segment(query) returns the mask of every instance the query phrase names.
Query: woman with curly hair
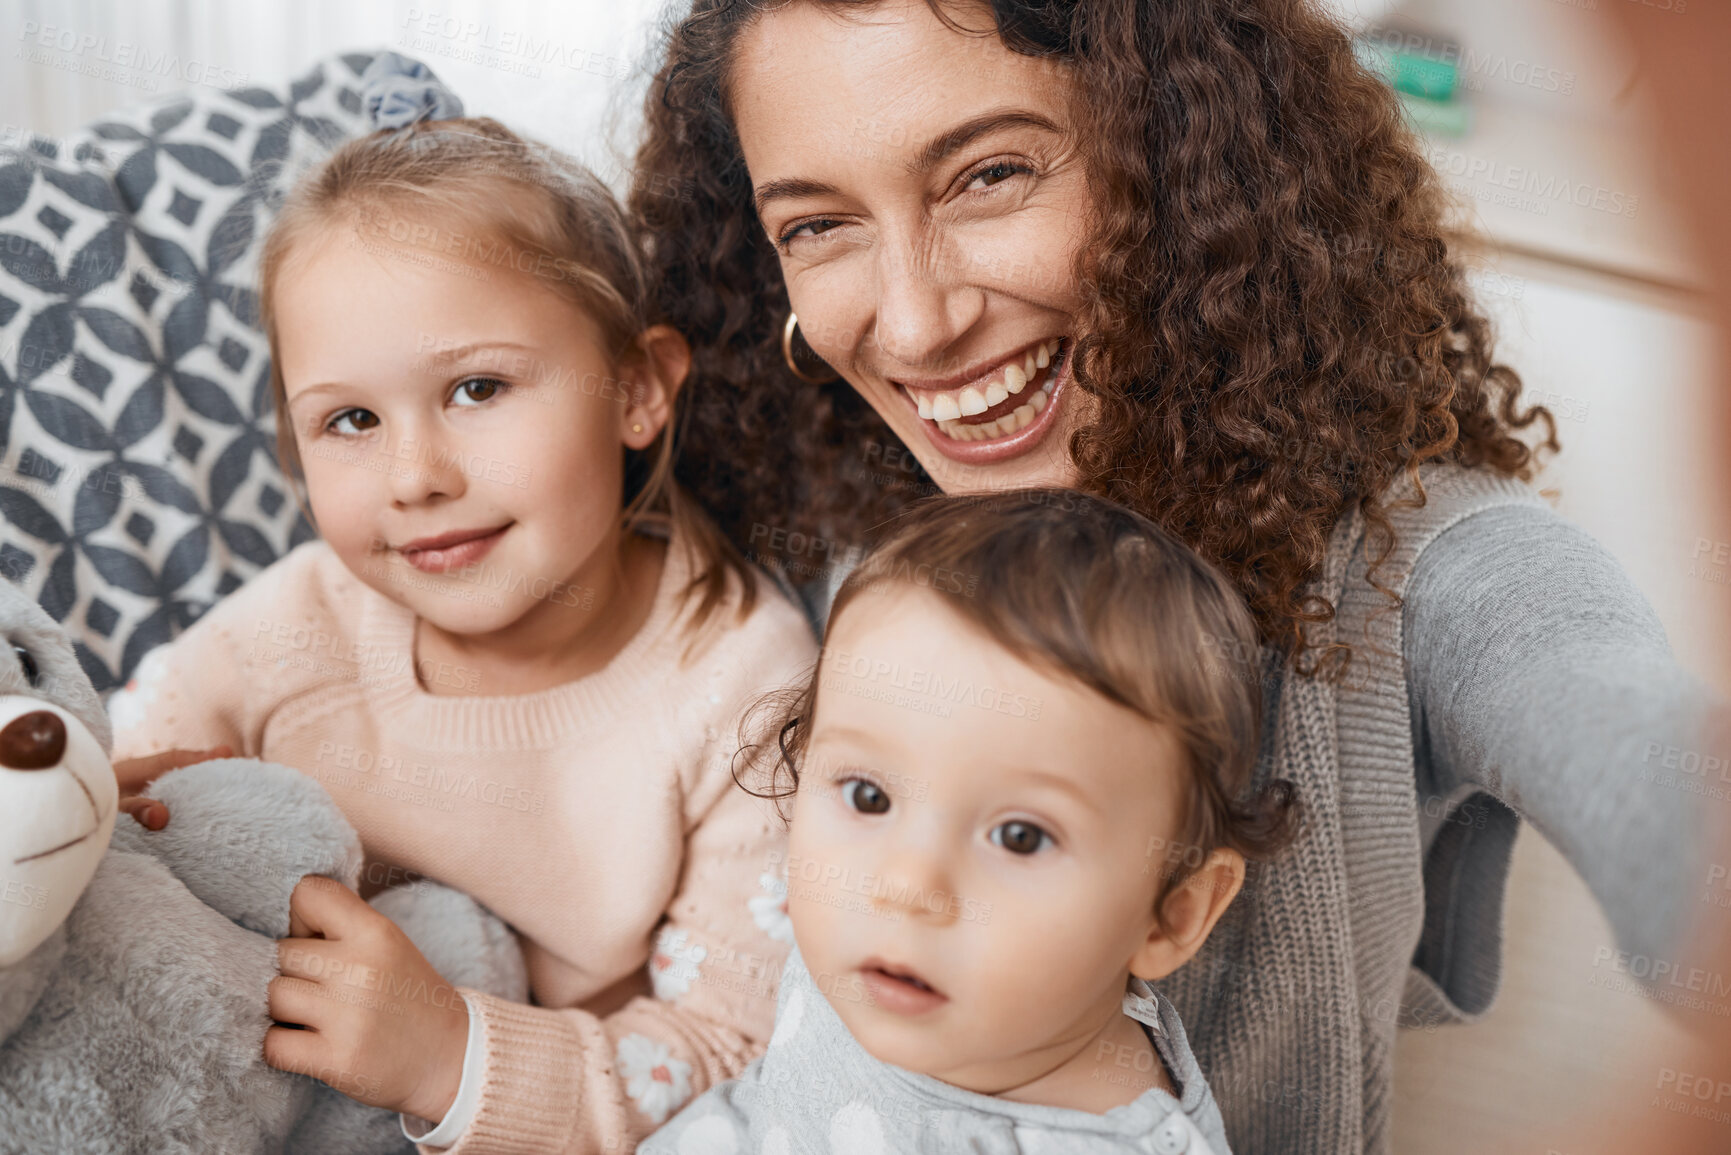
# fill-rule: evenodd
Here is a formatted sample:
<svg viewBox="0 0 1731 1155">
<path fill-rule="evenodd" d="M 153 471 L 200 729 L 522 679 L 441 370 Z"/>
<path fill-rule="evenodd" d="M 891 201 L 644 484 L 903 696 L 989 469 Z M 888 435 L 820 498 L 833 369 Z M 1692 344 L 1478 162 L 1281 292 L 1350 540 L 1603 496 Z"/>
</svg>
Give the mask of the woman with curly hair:
<svg viewBox="0 0 1731 1155">
<path fill-rule="evenodd" d="M 1503 883 L 1521 817 L 1563 850 L 1606 909 L 1622 948 L 1684 967 L 1704 842 L 1688 776 L 1713 762 L 1724 707 L 1674 660 L 1655 614 L 1605 549 L 1550 510 L 1529 486 L 1541 452 L 1558 449 L 1551 414 L 1519 403 L 1519 377 L 1498 362 L 1443 223 L 1447 200 L 1385 86 L 1357 64 L 1346 32 L 1305 0 L 698 0 L 674 26 L 650 96 L 632 203 L 654 255 L 658 315 L 694 344 L 677 473 L 742 549 L 791 569 L 869 545 L 896 510 L 921 494 L 1054 485 L 1113 499 L 1151 518 L 1226 572 L 1250 606 L 1264 644 L 1265 725 L 1258 781 L 1294 781 L 1305 822 L 1291 853 L 1256 876 L 1198 957 L 1166 981 L 1238 1149 L 1342 1152 L 1388 1149 L 1395 1027 L 1474 1019 L 1499 986 Z"/>
</svg>

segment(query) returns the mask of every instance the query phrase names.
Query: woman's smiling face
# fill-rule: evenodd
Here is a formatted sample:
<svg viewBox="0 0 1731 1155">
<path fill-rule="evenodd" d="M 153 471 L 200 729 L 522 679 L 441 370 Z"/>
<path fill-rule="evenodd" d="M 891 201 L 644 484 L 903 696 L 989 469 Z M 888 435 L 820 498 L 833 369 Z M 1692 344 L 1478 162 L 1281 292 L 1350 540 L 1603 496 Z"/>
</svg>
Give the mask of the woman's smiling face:
<svg viewBox="0 0 1731 1155">
<path fill-rule="evenodd" d="M 888 0 L 867 9 L 843 12 L 798 2 L 765 14 L 741 36 L 729 85 L 731 106 L 762 224 L 777 250 L 801 334 L 885 419 L 941 488 L 952 493 L 1074 482 L 1067 447 L 1072 431 L 1089 423 L 1094 401 L 1070 380 L 1072 336 L 1080 299 L 1073 266 L 1090 224 L 1088 187 L 1067 108 L 1072 86 L 1061 65 L 1008 50 L 994 33 L 971 36 L 948 27 L 920 0 Z M 951 17 L 969 28 L 992 28 L 988 10 L 956 7 Z"/>
</svg>

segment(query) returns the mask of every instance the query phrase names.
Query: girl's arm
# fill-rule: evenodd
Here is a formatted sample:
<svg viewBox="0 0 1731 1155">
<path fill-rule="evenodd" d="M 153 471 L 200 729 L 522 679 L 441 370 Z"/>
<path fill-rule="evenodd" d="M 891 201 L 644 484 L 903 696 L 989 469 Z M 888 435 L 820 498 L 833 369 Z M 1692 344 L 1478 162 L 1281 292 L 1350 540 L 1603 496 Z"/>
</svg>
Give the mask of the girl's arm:
<svg viewBox="0 0 1731 1155">
<path fill-rule="evenodd" d="M 178 766 L 215 756 L 258 756 L 269 711 L 307 678 L 291 660 L 303 656 L 294 643 L 335 634 L 326 589 L 339 566 L 319 542 L 292 551 L 219 602 L 171 642 L 147 652 L 124 687 L 110 695 L 105 705 L 115 728 L 113 758 L 122 796 L 134 794 L 154 777 Z M 124 806 L 152 828 L 162 825 L 142 814 L 143 800 L 129 801 Z"/>
<path fill-rule="evenodd" d="M 1726 706 L 1674 659 L 1658 617 L 1612 556 L 1588 534 L 1548 509 L 1511 505 L 1475 513 L 1443 532 L 1420 554 L 1406 592 L 1402 638 L 1421 785 L 1443 797 L 1483 789 L 1532 824 L 1568 858 L 1604 908 L 1618 940 L 1600 948 L 1608 958 L 1618 949 L 1673 963 L 1687 973 L 1686 943 L 1696 917 L 1719 909 L 1699 901 L 1710 880 L 1705 826 L 1731 813 L 1731 748 L 1711 735 L 1726 722 Z M 1463 810 L 1441 813 L 1431 855 L 1452 855 L 1461 870 L 1471 866 L 1465 850 L 1475 839 L 1505 862 L 1513 836 L 1513 815 L 1482 798 Z M 1461 886 L 1449 917 L 1433 920 L 1493 951 L 1500 947 L 1501 894 Z M 1496 970 L 1440 978 L 1458 1006 L 1487 1002 L 1496 985 Z"/>
<path fill-rule="evenodd" d="M 200 621 L 170 643 L 148 652 L 124 687 L 109 697 L 107 707 L 114 726 L 114 757 L 117 764 L 133 764 L 122 775 L 122 787 L 140 788 L 140 776 L 154 768 L 151 757 L 175 749 L 203 751 L 224 745 L 237 755 L 256 752 L 256 743 L 249 746 L 244 721 L 247 672 L 243 667 L 244 653 L 238 653 L 223 632 Z"/>
<path fill-rule="evenodd" d="M 171 642 L 147 653 L 124 688 L 111 695 L 106 704 L 115 730 L 114 757 L 119 762 L 175 749 L 204 750 L 227 745 L 236 756 L 258 756 L 269 712 L 293 693 L 330 679 L 318 671 L 339 663 L 324 660 L 345 632 L 338 622 L 338 607 L 351 603 L 356 582 L 320 541 L 296 548 L 215 604 Z"/>
<path fill-rule="evenodd" d="M 461 992 L 480 1024 L 480 1088 L 471 1120 L 450 1148 L 421 1147 L 421 1151 L 468 1155 L 490 1152 L 626 1153 L 698 1093 L 739 1073 L 766 1049 L 773 1025 L 779 976 L 792 941 L 782 883 L 785 833 L 772 805 L 741 790 L 722 765 L 709 768 L 702 787 L 707 797 L 692 800 L 700 818 L 685 838 L 683 875 L 647 962 L 655 997 L 637 997 L 604 1018 L 579 1009 L 557 1010 L 510 1003 L 469 989 Z"/>
<path fill-rule="evenodd" d="M 171 819 L 165 804 L 140 796 L 152 780 L 168 771 L 206 759 L 240 754 L 248 750 L 242 721 L 244 680 L 228 641 L 215 630 L 195 625 L 174 641 L 147 653 L 126 685 L 113 693 L 105 704 L 114 726 L 114 770 L 120 790 L 119 809 L 150 829 L 161 829 Z"/>
</svg>

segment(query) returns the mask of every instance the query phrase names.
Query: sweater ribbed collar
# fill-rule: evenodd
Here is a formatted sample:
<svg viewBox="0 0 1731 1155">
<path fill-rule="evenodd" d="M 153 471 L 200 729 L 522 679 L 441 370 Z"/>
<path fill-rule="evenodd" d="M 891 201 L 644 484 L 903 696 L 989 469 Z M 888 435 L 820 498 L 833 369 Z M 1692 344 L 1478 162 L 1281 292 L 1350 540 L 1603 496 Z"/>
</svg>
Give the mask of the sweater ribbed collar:
<svg viewBox="0 0 1731 1155">
<path fill-rule="evenodd" d="M 385 673 L 364 683 L 371 708 L 393 718 L 396 726 L 442 748 L 485 750 L 545 748 L 565 744 L 582 733 L 643 709 L 659 690 L 666 671 L 677 663 L 683 632 L 675 628 L 692 569 L 686 541 L 663 526 L 651 525 L 639 531 L 670 541 L 651 611 L 642 627 L 602 669 L 574 680 L 528 694 L 501 696 L 433 694 L 420 684 L 417 661 L 384 662 Z M 417 618 L 413 611 L 362 584 L 358 637 L 368 653 L 413 656 Z"/>
</svg>

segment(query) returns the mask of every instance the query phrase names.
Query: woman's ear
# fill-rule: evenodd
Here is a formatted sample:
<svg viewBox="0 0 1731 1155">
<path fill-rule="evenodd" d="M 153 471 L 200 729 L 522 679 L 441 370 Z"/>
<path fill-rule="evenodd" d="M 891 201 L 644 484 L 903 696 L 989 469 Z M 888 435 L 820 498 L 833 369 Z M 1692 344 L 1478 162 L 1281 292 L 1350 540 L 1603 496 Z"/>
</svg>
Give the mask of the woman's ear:
<svg viewBox="0 0 1731 1155">
<path fill-rule="evenodd" d="M 689 372 L 692 359 L 690 345 L 677 330 L 665 324 L 657 324 L 637 335 L 622 361 L 622 375 L 629 384 L 629 392 L 621 411 L 620 438 L 631 449 L 642 450 L 653 444 L 671 415 L 674 398 Z"/>
<path fill-rule="evenodd" d="M 1176 970 L 1197 952 L 1241 888 L 1245 878 L 1245 861 L 1236 850 L 1220 848 L 1212 851 L 1206 862 L 1169 895 L 1165 903 L 1166 929 L 1162 930 L 1159 922 L 1151 920 L 1147 937 L 1129 963 L 1130 973 L 1149 981 L 1160 979 Z"/>
</svg>

